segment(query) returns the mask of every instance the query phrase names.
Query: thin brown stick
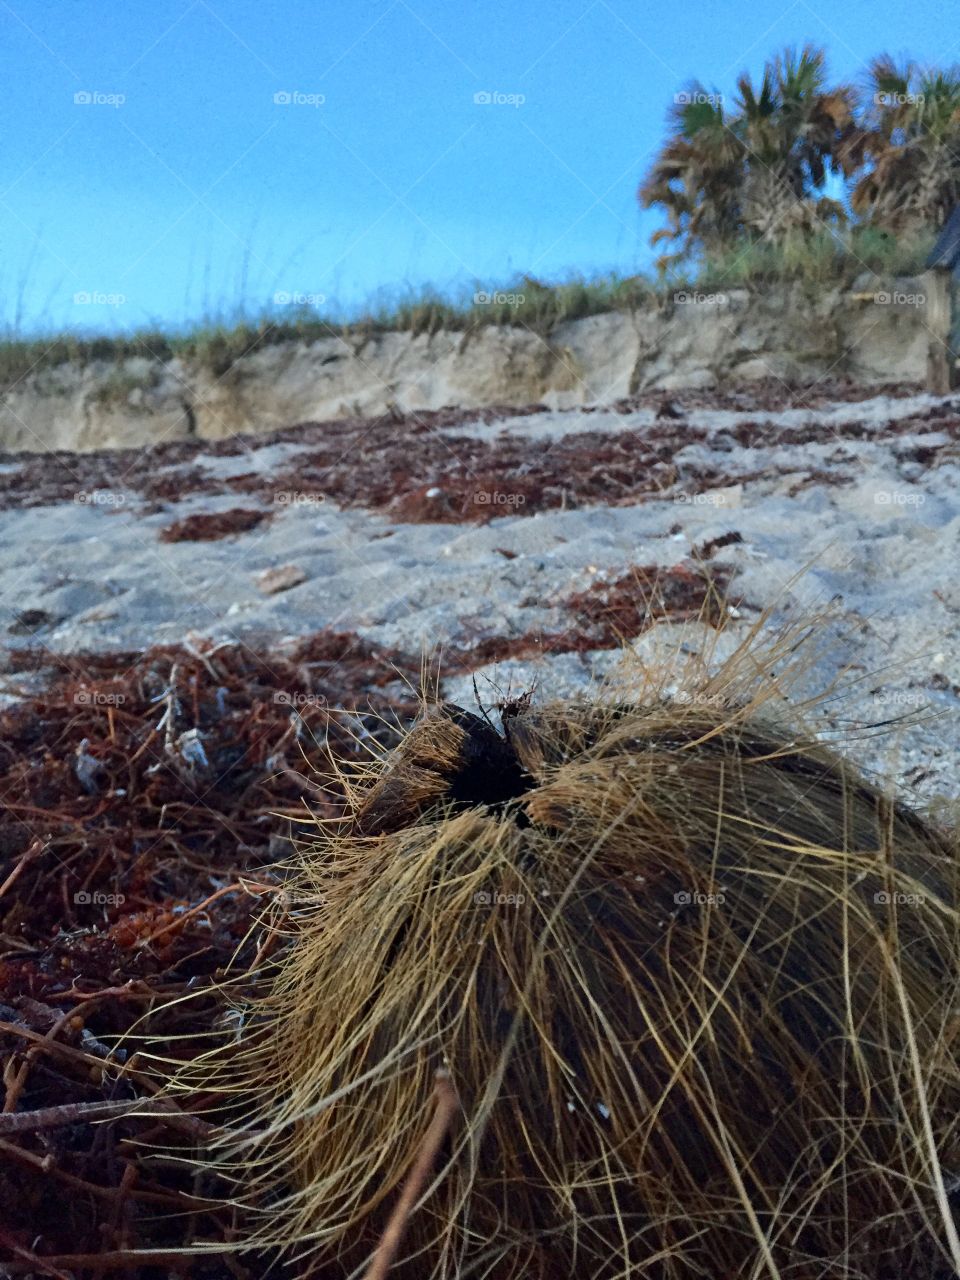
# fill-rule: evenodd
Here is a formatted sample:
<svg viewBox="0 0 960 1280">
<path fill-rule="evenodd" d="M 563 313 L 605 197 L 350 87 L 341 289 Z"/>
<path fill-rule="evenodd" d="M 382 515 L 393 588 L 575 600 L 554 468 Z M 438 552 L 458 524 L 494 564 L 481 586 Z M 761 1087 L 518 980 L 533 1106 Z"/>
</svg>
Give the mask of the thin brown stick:
<svg viewBox="0 0 960 1280">
<path fill-rule="evenodd" d="M 0 1154 L 22 1162 L 44 1173 L 52 1176 L 91 1195 L 106 1199 L 113 1200 L 116 1196 L 116 1188 L 92 1183 L 62 1170 L 57 1166 L 54 1157 L 50 1152 L 43 1156 L 21 1148 L 0 1138 Z"/>
<path fill-rule="evenodd" d="M 57 1277 L 61 1280 L 73 1280 L 56 1268 L 63 1267 L 74 1269 L 98 1267 L 102 1270 L 133 1269 L 137 1267 L 163 1265 L 181 1270 L 186 1267 L 186 1259 L 192 1253 L 199 1253 L 200 1249 L 179 1251 L 169 1250 L 133 1250 L 92 1254 L 60 1254 L 48 1258 L 38 1257 L 27 1250 L 18 1248 L 17 1252 L 35 1268 L 42 1268 L 45 1274 Z M 22 1271 L 23 1266 L 16 1266 L 11 1270 Z"/>
<path fill-rule="evenodd" d="M 402 1239 L 404 1229 L 413 1207 L 422 1193 L 424 1184 L 432 1168 L 441 1145 L 459 1108 L 459 1099 L 447 1069 L 437 1069 L 435 1080 L 436 1107 L 432 1121 L 423 1138 L 417 1158 L 409 1174 L 363 1280 L 384 1280 L 393 1262 Z"/>
<path fill-rule="evenodd" d="M 187 911 L 168 924 L 163 926 L 148 936 L 145 942 L 152 942 L 174 929 L 179 927 L 189 919 L 205 909 L 213 902 L 229 893 L 245 891 L 245 884 L 231 884 L 221 888 Z"/>
<path fill-rule="evenodd" d="M 95 1184 L 59 1168 L 52 1154 L 40 1155 L 0 1138 L 0 1154 L 21 1162 L 40 1172 L 92 1196 L 109 1201 L 116 1200 L 119 1192 L 117 1187 Z M 135 1187 L 130 1193 L 130 1197 L 135 1200 L 172 1206 L 177 1208 L 192 1207 L 199 1203 L 201 1207 L 212 1211 L 223 1208 L 223 1201 L 205 1199 L 178 1191 L 159 1192 L 146 1187 Z"/>
<path fill-rule="evenodd" d="M 158 990 L 141 981 L 130 979 L 121 986 L 107 987 L 96 991 L 88 992 L 77 990 L 75 983 L 71 988 L 55 993 L 52 998 L 57 1000 L 74 999 L 82 1001 L 100 1000 L 107 998 L 155 998 L 160 994 Z"/>
<path fill-rule="evenodd" d="M 0 1240 L 11 1252 L 26 1263 L 30 1265 L 31 1269 L 39 1271 L 58 1280 L 71 1280 L 63 1271 L 58 1269 L 53 1260 L 46 1260 L 39 1257 L 30 1250 L 20 1245 L 14 1238 L 0 1227 Z"/>
<path fill-rule="evenodd" d="M 0 1134 L 7 1135 L 20 1132 L 60 1127 L 66 1125 L 120 1116 L 131 1112 L 143 1106 L 144 1100 L 105 1100 L 103 1101 L 70 1103 L 22 1112 L 0 1114 Z"/>
<path fill-rule="evenodd" d="M 28 865 L 45 847 L 45 843 L 39 839 L 35 839 L 19 859 L 0 887 L 0 897 L 2 897 L 15 882 Z"/>
<path fill-rule="evenodd" d="M 0 1114 L 0 1135 L 39 1130 L 139 1113 L 148 1118 L 156 1116 L 157 1110 L 169 1115 L 169 1122 L 206 1136 L 215 1126 L 181 1111 L 170 1100 L 158 1098 L 144 1099 L 131 1100 L 111 1100 L 69 1103 L 25 1112 Z M 144 1105 L 154 1109 L 142 1112 Z"/>
<path fill-rule="evenodd" d="M 7 1090 L 1 1113 L 13 1113 L 25 1087 L 32 1062 L 41 1051 L 44 1044 L 55 1042 L 60 1032 L 75 1016 L 75 1010 L 68 1010 L 59 1016 L 52 1026 L 45 1032 L 41 1041 L 33 1044 L 26 1052 L 22 1065 L 15 1078 L 11 1081 Z"/>
<path fill-rule="evenodd" d="M 46 1033 L 42 1034 L 24 1025 L 0 1020 L 0 1032 L 19 1036 L 33 1042 L 42 1047 L 44 1054 L 61 1057 L 71 1061 L 102 1069 L 107 1065 L 102 1057 L 98 1057 L 74 1047 L 55 1040 L 49 1040 Z M 71 1015 L 77 1011 L 71 1010 Z"/>
</svg>

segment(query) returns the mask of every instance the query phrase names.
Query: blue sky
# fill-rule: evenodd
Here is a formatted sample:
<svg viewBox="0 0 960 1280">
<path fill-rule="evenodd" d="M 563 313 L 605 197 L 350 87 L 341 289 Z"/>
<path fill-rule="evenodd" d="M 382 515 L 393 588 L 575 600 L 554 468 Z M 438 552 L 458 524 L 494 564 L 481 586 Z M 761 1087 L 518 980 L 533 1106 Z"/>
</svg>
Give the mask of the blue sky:
<svg viewBox="0 0 960 1280">
<path fill-rule="evenodd" d="M 893 0 L 708 1 L 673 5 L 627 0 L 313 0 L 162 0 L 125 6 L 114 0 L 15 0 L 0 3 L 0 79 L 4 104 L 0 133 L 0 307 L 7 328 L 111 330 L 184 322 L 245 303 L 254 310 L 279 295 L 325 297 L 328 312 L 429 284 L 448 292 L 502 284 L 525 270 L 542 279 L 644 268 L 657 215 L 638 211 L 635 190 L 662 136 L 667 105 L 691 77 L 728 94 L 740 70 L 756 75 L 771 52 L 809 39 L 826 47 L 832 75 L 852 78 L 881 49 L 947 64 L 960 55 L 942 6 L 907 6 Z"/>
</svg>

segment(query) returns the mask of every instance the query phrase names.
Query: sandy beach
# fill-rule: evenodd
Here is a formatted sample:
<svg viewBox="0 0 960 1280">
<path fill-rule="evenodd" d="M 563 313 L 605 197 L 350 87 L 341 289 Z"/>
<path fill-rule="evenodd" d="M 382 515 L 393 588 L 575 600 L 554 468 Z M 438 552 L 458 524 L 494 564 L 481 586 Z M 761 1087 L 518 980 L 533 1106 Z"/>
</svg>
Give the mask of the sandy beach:
<svg viewBox="0 0 960 1280">
<path fill-rule="evenodd" d="M 960 595 L 954 572 L 960 546 L 960 418 L 951 401 L 909 394 L 817 403 L 814 407 L 703 407 L 697 395 L 625 410 L 537 411 L 410 416 L 402 423 L 342 425 L 322 457 L 315 450 L 322 426 L 227 442 L 228 449 L 182 444 L 144 466 L 117 452 L 4 461 L 0 525 L 2 624 L 10 649 L 31 648 L 42 673 L 45 653 L 135 651 L 192 636 L 283 651 L 304 637 L 330 628 L 409 655 L 476 651 L 474 671 L 449 678 L 446 694 L 471 701 L 473 675 L 490 700 L 536 682 L 540 696 L 575 693 L 616 666 L 619 650 L 609 642 L 593 646 L 575 601 L 586 591 L 595 599 L 639 569 L 672 572 L 700 563 L 729 576 L 741 604 L 727 621 L 731 634 L 743 633 L 766 608 L 774 627 L 806 611 L 832 608 L 832 621 L 820 640 L 809 690 L 845 672 L 846 695 L 822 710 L 835 728 L 916 719 L 881 739 L 869 733 L 853 748 L 863 763 L 925 798 L 936 795 L 959 763 Z M 217 536 L 238 510 L 252 527 Z M 23 674 L 7 678 L 13 696 Z M 382 486 L 362 488 L 367 472 Z"/>
</svg>

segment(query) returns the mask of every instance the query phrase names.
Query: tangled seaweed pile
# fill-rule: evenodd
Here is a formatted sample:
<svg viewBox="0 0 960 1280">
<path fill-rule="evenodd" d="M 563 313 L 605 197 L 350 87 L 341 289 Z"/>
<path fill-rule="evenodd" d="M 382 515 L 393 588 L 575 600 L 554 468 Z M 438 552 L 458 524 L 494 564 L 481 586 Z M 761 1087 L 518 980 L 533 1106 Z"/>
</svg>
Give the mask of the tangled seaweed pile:
<svg viewBox="0 0 960 1280">
<path fill-rule="evenodd" d="M 361 741 L 395 742 L 397 725 L 416 710 L 415 696 L 398 694 L 399 676 L 420 677 L 400 656 L 376 651 L 351 634 L 323 633 L 291 646 L 285 656 L 208 642 L 156 648 L 144 653 L 54 657 L 42 650 L 7 654 L 7 692 L 21 695 L 0 712 L 0 1261 L 8 1273 L 72 1279 L 117 1274 L 164 1280 L 172 1274 L 215 1280 L 259 1274 L 255 1264 L 179 1253 L 199 1239 L 216 1246 L 232 1239 L 232 1215 L 212 1183 L 199 1186 L 183 1162 L 143 1163 L 143 1143 L 178 1145 L 183 1158 L 208 1128 L 177 1108 L 147 1120 L 129 1114 L 158 1088 L 152 1075 L 114 1045 L 137 1022 L 161 1046 L 210 1031 L 221 1009 L 214 998 L 170 1004 L 236 963 L 253 962 L 257 941 L 244 942 L 261 901 L 255 894 L 281 886 L 272 865 L 291 848 L 285 837 L 304 819 L 343 811 L 331 760 L 342 768 L 368 754 Z"/>
<path fill-rule="evenodd" d="M 691 1276 L 883 1280 L 953 1275 L 960 1259 L 955 1216 L 960 1175 L 960 1080 L 954 998 L 960 974 L 957 842 L 881 792 L 778 708 L 781 650 L 741 652 L 678 701 L 649 686 L 583 705 L 532 708 L 526 698 L 501 707 L 503 730 L 452 706 L 430 713 L 365 787 L 352 790 L 353 816 L 331 839 L 302 851 L 284 906 L 268 913 L 269 936 L 294 943 L 237 985 L 231 1036 L 185 1065 L 175 1083 L 190 1096 L 212 1098 L 206 1117 L 218 1125 L 200 1162 L 231 1182 L 245 1213 L 247 1247 L 278 1248 L 318 1277 L 362 1274 L 427 1134 L 437 1068 L 447 1071 L 460 1105 L 435 1170 L 406 1224 L 394 1273 L 399 1277 L 690 1280 Z"/>
</svg>

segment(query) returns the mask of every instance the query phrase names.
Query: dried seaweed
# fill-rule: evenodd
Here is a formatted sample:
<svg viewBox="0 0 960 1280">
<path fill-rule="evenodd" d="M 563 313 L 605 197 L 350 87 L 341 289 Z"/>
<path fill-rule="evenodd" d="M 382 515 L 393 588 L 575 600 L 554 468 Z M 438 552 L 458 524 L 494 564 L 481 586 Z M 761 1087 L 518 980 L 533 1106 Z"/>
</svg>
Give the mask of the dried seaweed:
<svg viewBox="0 0 960 1280">
<path fill-rule="evenodd" d="M 414 714 L 419 670 L 397 655 L 379 652 L 349 633 L 321 633 L 277 656 L 208 642 L 155 648 L 146 653 L 55 657 L 13 652 L 7 667 L 47 666 L 45 687 L 0 711 L 0 1047 L 4 1115 L 0 1115 L 0 1249 L 11 1273 L 82 1278 L 118 1273 L 151 1279 L 172 1274 L 215 1278 L 259 1274 L 237 1263 L 170 1253 L 198 1241 L 228 1241 L 234 1228 L 214 1185 L 199 1186 L 172 1157 L 194 1139 L 203 1119 L 167 1109 L 149 1118 L 128 1113 L 149 1103 L 157 1084 L 116 1043 L 136 1023 L 158 1037 L 200 1034 L 187 1044 L 201 1050 L 215 1010 L 202 1000 L 159 1015 L 155 1008 L 220 972 L 239 949 L 256 955 L 257 938 L 247 936 L 262 895 L 281 886 L 270 867 L 289 850 L 289 835 L 342 811 L 342 792 L 333 770 L 367 755 L 365 744 L 392 744 L 404 719 Z M 166 1158 L 143 1159 L 146 1141 L 162 1145 Z M 397 698 L 398 674 L 410 682 L 410 695 Z M 202 1214 L 188 1195 L 207 1196 L 210 1204 Z M 135 1260 L 132 1250 L 155 1252 Z"/>
<path fill-rule="evenodd" d="M 236 534 L 250 531 L 271 518 L 271 512 L 256 509 L 232 508 L 225 511 L 193 514 L 166 527 L 159 533 L 160 540 L 165 542 L 200 541 L 218 540 Z"/>
<path fill-rule="evenodd" d="M 674 493 L 679 483 L 707 492 L 753 478 L 794 475 L 802 485 L 811 470 L 799 446 L 869 440 L 884 441 L 933 430 L 943 439 L 905 457 L 929 468 L 954 455 L 960 435 L 960 416 L 953 405 L 937 405 L 921 413 L 878 424 L 857 420 L 784 426 L 774 421 L 743 421 L 722 433 L 728 447 L 798 449 L 797 461 L 744 475 L 732 475 L 724 468 L 719 448 L 717 464 L 687 465 L 681 478 L 672 459 L 689 444 L 707 442 L 709 433 L 682 416 L 700 407 L 766 414 L 786 406 L 815 408 L 831 400 L 878 394 L 882 388 L 855 389 L 844 383 L 826 384 L 806 392 L 761 386 L 737 392 L 672 392 L 681 414 L 617 433 L 585 430 L 553 441 L 536 437 L 536 415 L 546 410 L 542 405 L 465 410 L 415 411 L 300 425 L 260 435 L 217 441 L 179 441 L 136 450 L 108 450 L 87 454 L 0 455 L 20 465 L 0 475 L 0 509 L 74 500 L 94 501 L 99 490 L 114 495 L 108 510 L 122 511 L 128 495 L 140 495 L 149 511 L 193 494 L 243 494 L 270 503 L 335 500 L 340 506 L 373 509 L 405 522 L 483 523 L 502 515 L 528 516 L 537 512 L 601 502 L 610 505 L 635 503 Z M 241 530 L 238 524 L 219 532 L 219 523 L 235 513 L 220 513 L 185 523 L 185 538 L 216 537 Z M 278 444 L 297 446 L 296 454 L 272 468 L 255 464 L 258 450 Z M 209 459 L 247 454 L 252 468 L 242 474 L 217 474 Z M 663 396 L 652 392 L 614 405 L 619 414 L 660 406 Z M 489 440 L 470 435 L 469 426 L 510 420 L 511 429 Z M 850 479 L 841 472 L 817 473 L 813 479 L 845 484 Z M 583 408 L 587 426 L 592 408 Z"/>
</svg>

